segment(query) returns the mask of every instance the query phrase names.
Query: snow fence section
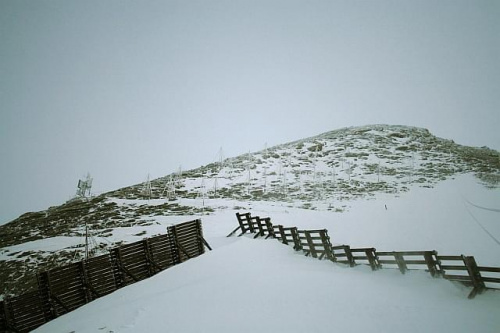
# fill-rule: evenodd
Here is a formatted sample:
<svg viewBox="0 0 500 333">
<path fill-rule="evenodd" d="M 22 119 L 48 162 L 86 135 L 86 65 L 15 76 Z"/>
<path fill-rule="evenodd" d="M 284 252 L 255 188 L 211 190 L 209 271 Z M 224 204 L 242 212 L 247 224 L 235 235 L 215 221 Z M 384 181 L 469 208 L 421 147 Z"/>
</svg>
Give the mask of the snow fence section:
<svg viewBox="0 0 500 333">
<path fill-rule="evenodd" d="M 153 237 L 114 248 L 107 254 L 74 263 L 37 274 L 38 289 L 0 302 L 0 332 L 28 332 L 58 317 L 94 300 L 121 288 L 152 276 L 168 268 L 203 254 L 206 246 L 210 249 L 203 237 L 201 220 L 194 220 L 168 227 L 166 234 Z"/>
<path fill-rule="evenodd" d="M 248 232 L 254 234 L 254 238 L 261 237 L 277 239 L 284 244 L 292 245 L 296 251 L 303 251 L 305 255 L 320 259 L 326 258 L 333 262 L 347 264 L 351 267 L 361 264 L 369 265 L 374 271 L 383 268 L 390 268 L 399 269 L 402 274 L 409 270 L 419 269 L 428 271 L 434 277 L 440 277 L 466 285 L 473 288 L 468 297 L 471 299 L 488 289 L 500 290 L 500 267 L 486 267 L 478 265 L 473 256 L 456 255 L 438 255 L 437 251 L 394 251 L 386 252 L 378 251 L 374 248 L 352 248 L 348 245 L 332 246 L 327 229 L 317 230 L 299 230 L 295 227 L 285 227 L 281 225 L 272 225 L 270 217 L 262 218 L 246 213 L 236 213 L 239 226 L 226 236 L 230 237 L 240 230 L 238 237 Z"/>
</svg>

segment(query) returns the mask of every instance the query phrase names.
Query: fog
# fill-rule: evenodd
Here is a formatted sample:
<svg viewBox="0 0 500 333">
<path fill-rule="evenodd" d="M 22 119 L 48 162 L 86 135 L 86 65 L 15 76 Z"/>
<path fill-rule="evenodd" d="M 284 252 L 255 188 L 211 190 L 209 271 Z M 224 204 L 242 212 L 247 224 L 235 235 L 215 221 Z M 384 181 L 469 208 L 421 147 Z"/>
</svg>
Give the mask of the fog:
<svg viewBox="0 0 500 333">
<path fill-rule="evenodd" d="M 54 0 L 25 1 L 1 0 L 0 7 L 0 222 L 7 222 L 25 212 L 41 210 L 64 202 L 75 194 L 77 182 L 89 172 L 94 177 L 93 190 L 96 194 L 145 181 L 148 173 L 154 178 L 166 175 L 181 167 L 185 170 L 216 161 L 220 147 L 227 157 L 302 138 L 343 127 L 384 123 L 426 127 L 434 134 L 469 146 L 487 146 L 500 151 L 500 65 L 500 1 L 233 1 L 64 1 Z"/>
</svg>

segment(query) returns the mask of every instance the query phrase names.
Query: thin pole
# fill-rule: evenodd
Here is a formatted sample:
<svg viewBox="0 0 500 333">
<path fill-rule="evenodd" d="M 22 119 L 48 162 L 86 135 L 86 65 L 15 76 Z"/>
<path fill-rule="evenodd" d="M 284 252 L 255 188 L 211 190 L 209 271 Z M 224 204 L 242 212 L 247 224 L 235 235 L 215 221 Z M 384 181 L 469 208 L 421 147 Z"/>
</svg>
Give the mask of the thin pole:
<svg viewBox="0 0 500 333">
<path fill-rule="evenodd" d="M 86 222 L 85 226 L 86 230 L 85 239 L 85 259 L 86 261 L 89 257 L 88 240 L 88 226 Z"/>
</svg>

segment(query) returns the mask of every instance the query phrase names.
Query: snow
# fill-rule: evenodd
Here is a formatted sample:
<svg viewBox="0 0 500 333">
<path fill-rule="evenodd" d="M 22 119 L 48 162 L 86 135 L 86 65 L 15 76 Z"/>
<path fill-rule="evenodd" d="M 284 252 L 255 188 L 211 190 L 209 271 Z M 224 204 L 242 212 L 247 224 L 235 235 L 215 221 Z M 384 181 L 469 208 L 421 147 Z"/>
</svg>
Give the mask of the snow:
<svg viewBox="0 0 500 333">
<path fill-rule="evenodd" d="M 8 256 L 9 254 L 32 251 L 41 252 L 54 252 L 58 251 L 62 249 L 80 246 L 84 240 L 82 237 L 76 237 L 58 236 L 49 238 L 41 239 L 7 247 L 0 249 L 0 260 L 12 260 L 13 258 Z"/>
<path fill-rule="evenodd" d="M 498 209 L 499 190 L 486 189 L 471 176 L 464 175 L 437 184 L 434 188 L 412 187 L 410 191 L 398 195 L 378 195 L 376 199 L 335 202 L 336 207 L 347 204 L 351 207 L 343 213 L 300 209 L 294 203 L 239 202 L 234 200 L 206 199 L 205 204 L 215 207 L 227 207 L 205 216 L 155 217 L 157 223 L 145 229 L 150 234 L 161 232 L 170 224 L 201 218 L 205 237 L 214 250 L 86 305 L 39 328 L 35 332 L 237 332 L 438 332 L 500 332 L 500 291 L 487 291 L 472 300 L 467 299 L 470 288 L 439 278 L 433 278 L 424 271 L 411 271 L 404 275 L 393 269 L 384 269 L 373 272 L 366 266 L 349 267 L 307 257 L 275 240 L 252 239 L 246 236 L 225 238 L 238 225 L 232 207 L 244 207 L 256 215 L 271 217 L 273 223 L 308 229 L 328 229 L 333 244 L 348 244 L 354 247 L 374 246 L 381 251 L 436 250 L 443 255 L 472 254 L 481 266 L 500 266 L 500 246 L 494 239 L 500 239 L 498 212 L 485 210 L 468 203 L 483 207 Z M 136 230 L 123 230 L 113 232 L 114 236 L 131 237 Z"/>
<path fill-rule="evenodd" d="M 218 247 L 213 251 L 97 300 L 43 326 L 34 332 L 166 332 L 320 332 L 342 331 L 351 332 L 431 332 L 435 331 L 458 332 L 496 332 L 500 326 L 500 293 L 486 292 L 472 301 L 467 299 L 468 288 L 456 285 L 442 279 L 434 279 L 424 272 L 410 272 L 404 276 L 395 270 L 382 270 L 373 272 L 367 267 L 350 268 L 306 257 L 274 240 L 257 240 L 242 238 L 218 239 Z"/>
</svg>

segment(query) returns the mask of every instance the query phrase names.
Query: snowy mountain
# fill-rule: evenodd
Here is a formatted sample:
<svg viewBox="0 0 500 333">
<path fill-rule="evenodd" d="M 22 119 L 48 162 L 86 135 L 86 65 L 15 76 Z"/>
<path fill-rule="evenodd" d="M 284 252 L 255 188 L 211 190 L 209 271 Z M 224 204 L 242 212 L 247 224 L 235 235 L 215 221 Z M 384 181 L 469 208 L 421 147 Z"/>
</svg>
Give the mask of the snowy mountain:
<svg viewBox="0 0 500 333">
<path fill-rule="evenodd" d="M 498 266 L 500 232 L 497 213 L 488 209 L 498 209 L 500 182 L 500 153 L 487 148 L 464 147 L 449 140 L 437 138 L 424 129 L 403 126 L 373 125 L 342 129 L 236 157 L 225 159 L 221 151 L 216 161 L 197 169 L 182 171 L 143 183 L 105 193 L 87 200 L 76 200 L 40 212 L 26 213 L 10 223 L 0 226 L 0 294 L 17 294 L 34 287 L 33 272 L 81 259 L 84 251 L 84 233 L 89 226 L 94 252 L 105 251 L 116 244 L 138 240 L 144 237 L 164 232 L 168 224 L 189 220 L 193 216 L 211 221 L 206 227 L 208 237 L 216 246 L 227 243 L 223 236 L 235 226 L 236 220 L 227 218 L 217 226 L 217 218 L 247 210 L 276 219 L 278 223 L 292 226 L 329 229 L 334 243 L 377 247 L 385 250 L 434 249 L 450 253 L 475 255 L 483 264 Z"/>
</svg>

